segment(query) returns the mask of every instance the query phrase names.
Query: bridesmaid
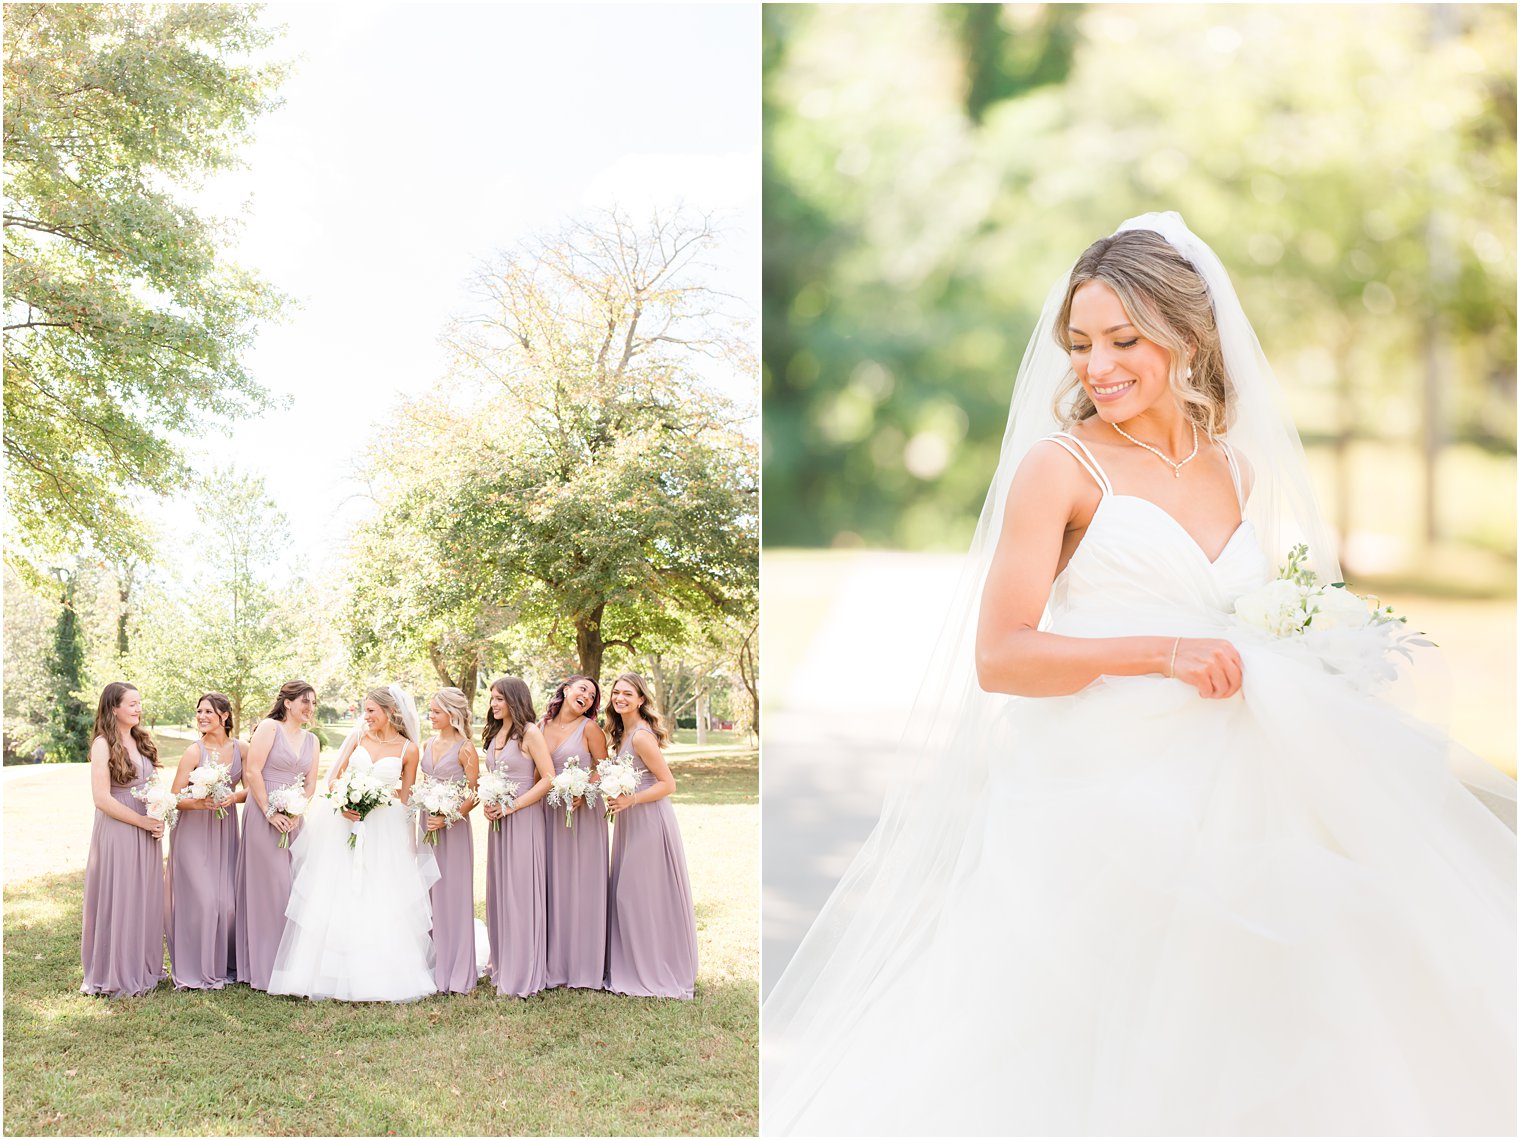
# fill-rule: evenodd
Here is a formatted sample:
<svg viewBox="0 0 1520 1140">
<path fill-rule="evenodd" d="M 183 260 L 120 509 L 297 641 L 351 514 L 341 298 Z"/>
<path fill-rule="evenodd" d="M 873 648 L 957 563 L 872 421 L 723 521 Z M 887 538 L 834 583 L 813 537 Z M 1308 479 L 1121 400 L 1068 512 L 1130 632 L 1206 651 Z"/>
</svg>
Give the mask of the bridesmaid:
<svg viewBox="0 0 1520 1140">
<path fill-rule="evenodd" d="M 236 936 L 235 953 L 237 980 L 257 989 L 267 991 L 284 928 L 291 883 L 291 852 L 278 846 L 281 835 L 296 832 L 302 821 L 269 811 L 268 792 L 303 780 L 306 797 L 314 795 L 320 746 L 315 736 L 301 727 L 313 718 L 316 704 L 315 688 L 297 679 L 282 686 L 269 713 L 253 733 L 243 774 L 247 797 L 236 875 Z"/>
<path fill-rule="evenodd" d="M 536 723 L 529 687 L 518 677 L 501 677 L 491 684 L 489 711 L 483 736 L 487 767 L 516 782 L 519 790 L 512 808 L 504 812 L 487 804 L 483 812 L 493 825 L 487 836 L 487 924 L 490 946 L 489 978 L 499 994 L 527 997 L 547 986 L 546 855 L 546 819 L 539 802 L 549 792 L 555 770 L 541 729 Z"/>
<path fill-rule="evenodd" d="M 564 809 L 544 806 L 547 826 L 547 986 L 603 989 L 605 979 L 607 894 L 609 843 L 603 812 L 581 804 L 575 810 L 571 829 L 564 826 Z M 601 689 L 592 678 L 573 674 L 561 684 L 548 704 L 541 728 L 557 774 L 571 757 L 579 755 L 581 766 L 594 773 L 596 763 L 607 756 L 606 738 L 595 720 Z"/>
<path fill-rule="evenodd" d="M 180 760 L 171 787 L 176 794 L 188 787 L 190 772 L 216 755 L 217 762 L 230 765 L 231 795 L 215 802 L 209 799 L 179 800 L 180 815 L 172 836 L 169 870 L 171 906 L 168 939 L 172 981 L 178 989 L 221 989 L 227 982 L 236 981 L 235 954 L 236 874 L 239 846 L 237 805 L 245 801 L 247 789 L 239 789 L 243 760 L 240 742 L 231 738 L 233 724 L 230 700 L 225 695 L 213 692 L 200 697 L 195 714 L 201 740 L 187 748 Z M 224 818 L 215 818 L 218 807 L 228 812 Z"/>
<path fill-rule="evenodd" d="M 425 815 L 425 830 L 439 833 L 434 853 L 441 876 L 431 889 L 435 981 L 438 993 L 469 992 L 476 986 L 480 972 L 477 966 L 474 919 L 473 837 L 469 813 L 477 803 L 473 795 L 478 781 L 479 757 L 469 738 L 473 717 L 469 701 L 461 690 L 452 686 L 436 692 L 429 706 L 430 723 L 436 734 L 421 751 L 421 772 L 440 780 L 466 780 L 472 794 L 464 804 L 465 817 L 446 830 L 444 816 Z"/>
<path fill-rule="evenodd" d="M 100 694 L 89 753 L 92 796 L 96 810 L 85 874 L 81 954 L 83 970 L 82 994 L 116 997 L 137 996 L 154 989 L 164 976 L 165 882 L 161 845 L 163 822 L 148 818 L 144 804 L 132 797 L 131 790 L 146 784 L 157 763 L 157 749 L 149 733 L 140 726 L 141 704 L 138 689 L 126 682 L 111 682 Z"/>
<path fill-rule="evenodd" d="M 676 785 L 659 746 L 667 739 L 642 677 L 624 672 L 613 685 L 607 711 L 612 743 L 620 759 L 630 759 L 642 775 L 636 792 L 609 800 L 615 821 L 609 894 L 607 989 L 621 994 L 692 999 L 697 968 L 697 951 L 694 912 L 683 846 L 671 800 Z"/>
</svg>

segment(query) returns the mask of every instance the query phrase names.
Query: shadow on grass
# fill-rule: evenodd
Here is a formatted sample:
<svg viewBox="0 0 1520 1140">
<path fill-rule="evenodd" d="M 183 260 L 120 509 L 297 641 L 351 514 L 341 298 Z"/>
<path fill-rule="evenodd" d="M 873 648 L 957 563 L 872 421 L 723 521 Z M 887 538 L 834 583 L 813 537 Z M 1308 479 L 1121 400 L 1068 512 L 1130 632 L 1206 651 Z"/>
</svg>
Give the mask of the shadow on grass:
<svg viewBox="0 0 1520 1140">
<path fill-rule="evenodd" d="M 755 982 L 699 982 L 692 1003 L 621 997 L 597 991 L 554 990 L 524 1000 L 500 997 L 489 988 L 402 1005 L 323 1003 L 265 995 L 237 985 L 218 992 L 175 991 L 166 984 L 144 997 L 116 1000 L 82 997 L 79 943 L 82 873 L 33 880 L 5 890 L 5 1132 L 10 1135 L 131 1133 L 545 1135 L 754 1134 L 758 1124 L 758 998 Z"/>
<path fill-rule="evenodd" d="M 710 805 L 729 804 L 759 804 L 759 781 L 758 751 L 714 756 L 673 759 L 669 765 L 678 788 L 672 797 L 673 802 Z"/>
</svg>

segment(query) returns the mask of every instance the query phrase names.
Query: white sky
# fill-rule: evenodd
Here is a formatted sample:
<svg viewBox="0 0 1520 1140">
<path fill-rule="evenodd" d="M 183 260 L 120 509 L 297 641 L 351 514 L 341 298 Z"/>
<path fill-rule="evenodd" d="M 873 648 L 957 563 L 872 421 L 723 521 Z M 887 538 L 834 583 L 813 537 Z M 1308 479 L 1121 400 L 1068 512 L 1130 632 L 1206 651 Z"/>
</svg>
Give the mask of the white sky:
<svg viewBox="0 0 1520 1140">
<path fill-rule="evenodd" d="M 306 564 L 332 553 L 346 523 L 363 511 L 345 478 L 379 415 L 402 393 L 420 392 L 444 371 L 438 338 L 450 316 L 468 307 L 464 283 L 478 259 L 590 207 L 618 203 L 635 212 L 678 200 L 732 219 L 714 286 L 736 295 L 757 339 L 760 295 L 760 54 L 758 5 L 272 4 L 264 19 L 288 28 L 275 54 L 297 62 L 281 91 L 285 105 L 257 121 L 255 143 L 242 151 L 247 168 L 222 176 L 195 199 L 223 217 L 242 213 L 234 258 L 300 303 L 286 323 L 264 329 L 247 361 L 264 387 L 294 396 L 291 408 L 236 427 L 231 444 L 238 466 L 261 473 L 290 520 L 293 544 Z M 174 548 L 174 534 L 193 526 L 193 505 L 180 501 L 149 509 Z M 230 441 L 218 437 L 198 447 L 203 462 L 228 462 Z M 757 391 L 730 391 L 757 410 Z"/>
</svg>

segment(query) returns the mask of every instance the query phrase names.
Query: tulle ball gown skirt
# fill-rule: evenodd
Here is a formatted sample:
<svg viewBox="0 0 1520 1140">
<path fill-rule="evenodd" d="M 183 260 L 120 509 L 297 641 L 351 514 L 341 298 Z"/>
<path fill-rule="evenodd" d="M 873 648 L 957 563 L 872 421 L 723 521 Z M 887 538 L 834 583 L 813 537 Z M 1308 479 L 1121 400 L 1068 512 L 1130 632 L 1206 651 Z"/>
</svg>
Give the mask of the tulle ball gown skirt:
<svg viewBox="0 0 1520 1140">
<path fill-rule="evenodd" d="M 861 1010 L 837 1012 L 843 1043 L 809 1080 L 794 1081 L 767 1105 L 767 1131 L 833 1134 L 1515 1134 L 1515 837 L 1445 771 L 1447 738 L 1325 674 L 1305 669 L 1267 648 L 1246 648 L 1243 695 L 1217 703 L 1163 677 L 1104 679 L 1073 697 L 1011 702 L 984 745 L 994 750 L 988 791 L 967 814 L 968 842 L 924 950 Z"/>
<path fill-rule="evenodd" d="M 352 849 L 346 844 L 353 827 L 327 801 L 314 802 L 293 845 L 293 876 L 285 927 L 268 992 L 349 1001 L 410 1001 L 436 993 L 429 890 L 439 877 L 430 846 L 417 847 L 413 822 L 399 803 L 377 808 L 364 820 L 360 845 Z"/>
</svg>

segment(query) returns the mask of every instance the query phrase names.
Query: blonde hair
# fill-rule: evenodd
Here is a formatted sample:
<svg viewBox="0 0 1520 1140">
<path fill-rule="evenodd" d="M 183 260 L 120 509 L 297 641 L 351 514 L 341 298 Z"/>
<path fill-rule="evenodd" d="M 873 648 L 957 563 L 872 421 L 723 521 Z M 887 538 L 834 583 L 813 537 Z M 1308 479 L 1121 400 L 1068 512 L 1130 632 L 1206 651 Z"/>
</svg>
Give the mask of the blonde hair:
<svg viewBox="0 0 1520 1140">
<path fill-rule="evenodd" d="M 446 714 L 452 727 L 468 740 L 473 720 L 473 712 L 469 702 L 462 690 L 456 687 L 447 687 L 436 692 L 432 699 Z"/>
<path fill-rule="evenodd" d="M 411 740 L 399 703 L 386 686 L 370 690 L 365 696 L 365 700 L 373 702 L 386 712 L 389 722 L 403 739 Z"/>
<path fill-rule="evenodd" d="M 1113 290 L 1134 326 L 1148 339 L 1169 350 L 1169 387 L 1191 421 L 1212 437 L 1223 435 L 1229 427 L 1231 386 L 1227 375 L 1213 309 L 1206 283 L 1194 267 L 1159 234 L 1148 230 L 1127 230 L 1099 240 L 1085 250 L 1071 272 L 1067 291 L 1052 332 L 1056 340 L 1069 353 L 1072 347 L 1069 329 L 1072 301 L 1079 287 L 1098 280 Z M 1056 392 L 1053 411 L 1065 430 L 1097 412 L 1074 371 L 1070 371 Z"/>
</svg>

